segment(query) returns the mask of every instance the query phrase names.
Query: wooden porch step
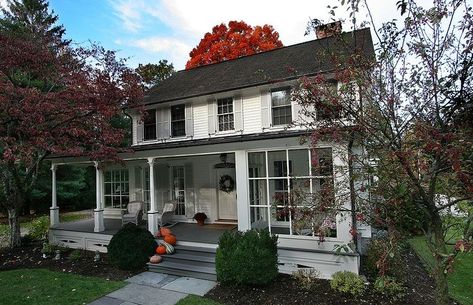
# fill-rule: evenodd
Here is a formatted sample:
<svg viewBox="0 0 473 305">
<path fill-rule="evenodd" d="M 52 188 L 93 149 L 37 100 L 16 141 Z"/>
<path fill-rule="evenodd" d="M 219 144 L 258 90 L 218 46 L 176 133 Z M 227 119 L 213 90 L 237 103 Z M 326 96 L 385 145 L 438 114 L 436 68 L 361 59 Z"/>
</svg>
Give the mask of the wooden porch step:
<svg viewBox="0 0 473 305">
<path fill-rule="evenodd" d="M 215 267 L 201 266 L 196 266 L 192 264 L 171 262 L 162 260 L 164 261 L 158 264 L 154 264 L 148 263 L 148 267 L 149 271 L 169 274 L 181 276 L 185 276 L 209 280 L 216 280 L 217 278 L 216 274 Z"/>
<path fill-rule="evenodd" d="M 215 264 L 215 255 L 204 255 L 196 253 L 188 252 L 183 253 L 180 251 L 170 255 L 163 255 L 163 259 L 166 261 L 174 261 L 179 260 L 177 261 L 185 260 L 183 261 L 201 262 Z"/>
<path fill-rule="evenodd" d="M 214 248 L 202 246 L 197 246 L 175 245 L 175 253 L 170 255 L 163 255 L 163 261 L 158 264 L 154 264 L 148 263 L 148 271 L 164 273 L 181 276 L 186 276 L 210 280 L 216 280 L 215 258 L 216 249 Z"/>
<path fill-rule="evenodd" d="M 207 253 L 211 253 L 215 254 L 216 252 L 216 248 L 202 247 L 191 246 L 181 245 L 177 244 L 175 247 L 176 252 L 179 252 L 179 250 L 194 252 Z"/>
</svg>

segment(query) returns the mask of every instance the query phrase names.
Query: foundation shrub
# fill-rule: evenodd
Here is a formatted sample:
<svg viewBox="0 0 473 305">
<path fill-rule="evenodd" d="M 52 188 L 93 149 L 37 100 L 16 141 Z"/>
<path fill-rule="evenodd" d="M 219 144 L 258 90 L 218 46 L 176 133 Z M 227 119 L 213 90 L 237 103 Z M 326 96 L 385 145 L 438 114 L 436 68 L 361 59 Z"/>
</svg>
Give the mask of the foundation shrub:
<svg viewBox="0 0 473 305">
<path fill-rule="evenodd" d="M 149 260 L 149 257 L 154 254 L 157 244 L 152 234 L 146 229 L 139 227 L 132 223 L 128 223 L 117 232 L 112 238 L 108 246 L 108 253 L 111 263 L 117 267 L 124 270 L 137 270 L 143 268 Z"/>
<path fill-rule="evenodd" d="M 335 290 L 339 292 L 350 294 L 356 296 L 360 295 L 364 290 L 365 287 L 363 279 L 355 273 L 347 271 L 340 271 L 333 274 L 332 279 L 330 282 L 330 286 Z"/>
<path fill-rule="evenodd" d="M 217 277 L 219 281 L 225 284 L 254 285 L 266 285 L 276 278 L 278 274 L 277 236 L 270 234 L 268 230 L 256 231 L 258 230 L 250 230 L 245 232 L 225 232 L 220 238 L 216 256 L 216 267 Z"/>
</svg>

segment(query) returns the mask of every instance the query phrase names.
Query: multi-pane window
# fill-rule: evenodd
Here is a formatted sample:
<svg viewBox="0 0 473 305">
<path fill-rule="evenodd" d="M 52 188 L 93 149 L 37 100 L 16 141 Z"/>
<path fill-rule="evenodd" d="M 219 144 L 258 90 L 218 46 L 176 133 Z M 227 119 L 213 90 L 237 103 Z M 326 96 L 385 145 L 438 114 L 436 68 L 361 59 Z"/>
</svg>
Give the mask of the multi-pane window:
<svg viewBox="0 0 473 305">
<path fill-rule="evenodd" d="M 172 198 L 176 204 L 175 215 L 185 215 L 185 175 L 184 177 L 185 170 L 185 166 L 172 166 Z"/>
<path fill-rule="evenodd" d="M 104 184 L 105 190 L 104 194 L 105 200 L 105 206 L 113 208 L 125 208 L 129 202 L 129 176 L 128 169 L 119 169 L 113 170 L 105 171 L 104 176 Z"/>
<path fill-rule="evenodd" d="M 145 116 L 143 126 L 144 124 L 144 140 L 154 140 L 157 138 L 156 135 L 156 111 L 154 108 L 153 110 L 149 110 L 147 111 Z"/>
<path fill-rule="evenodd" d="M 333 81 L 327 83 L 325 87 L 323 99 L 319 106 L 315 109 L 316 111 L 316 116 L 317 120 L 325 120 L 336 119 L 341 117 L 341 107 L 337 103 L 336 97 L 337 87 L 337 81 Z"/>
<path fill-rule="evenodd" d="M 325 191 L 324 186 L 333 186 L 333 176 L 332 153 L 330 148 L 321 148 L 316 150 L 302 149 L 297 149 L 251 152 L 248 155 L 250 214 L 251 228 L 260 229 L 268 228 L 272 233 L 279 234 L 314 236 L 314 222 L 319 221 L 330 227 L 331 232 L 328 236 L 336 236 L 336 226 L 335 219 L 330 215 L 321 214 L 309 221 L 304 220 L 299 214 L 295 217 L 295 213 L 303 213 L 310 209 L 314 210 L 315 200 L 322 195 L 332 200 L 333 187 L 328 188 L 329 192 Z"/>
<path fill-rule="evenodd" d="M 292 121 L 292 114 L 291 103 L 290 88 L 284 88 L 282 89 L 276 89 L 271 91 L 271 97 L 272 119 L 272 126 L 284 125 L 289 125 Z"/>
<path fill-rule="evenodd" d="M 185 105 L 177 105 L 171 107 L 171 136 L 174 137 L 179 137 L 184 136 L 186 135 L 185 124 Z"/>
<path fill-rule="evenodd" d="M 234 123 L 233 102 L 233 98 L 229 97 L 231 98 L 226 98 L 218 99 L 217 102 L 217 106 L 218 110 L 217 114 L 218 120 L 218 131 L 221 131 L 234 130 Z"/>
</svg>

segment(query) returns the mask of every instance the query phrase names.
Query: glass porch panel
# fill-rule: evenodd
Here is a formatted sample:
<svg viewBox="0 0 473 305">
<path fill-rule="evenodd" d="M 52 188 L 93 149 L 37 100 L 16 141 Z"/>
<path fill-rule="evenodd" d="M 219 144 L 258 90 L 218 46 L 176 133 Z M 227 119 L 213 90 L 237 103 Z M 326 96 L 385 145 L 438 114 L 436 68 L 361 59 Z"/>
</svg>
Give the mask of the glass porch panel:
<svg viewBox="0 0 473 305">
<path fill-rule="evenodd" d="M 311 150 L 312 176 L 332 176 L 333 174 L 332 148 L 319 148 Z"/>
<path fill-rule="evenodd" d="M 250 210 L 250 214 L 251 228 L 254 229 L 267 229 L 269 225 L 268 218 L 268 208 L 266 207 L 251 207 Z"/>
<path fill-rule="evenodd" d="M 249 180 L 249 189 L 250 205 L 267 205 L 269 204 L 267 198 L 267 184 L 266 180 Z"/>
<path fill-rule="evenodd" d="M 255 152 L 253 153 L 249 153 L 248 156 L 248 161 L 249 177 L 252 178 L 262 177 L 266 177 L 266 160 L 265 153 L 263 152 Z"/>
<path fill-rule="evenodd" d="M 292 171 L 291 176 L 309 176 L 309 153 L 308 149 L 299 149 L 297 150 L 289 150 L 288 153 L 289 158 L 291 166 L 292 166 Z"/>
<path fill-rule="evenodd" d="M 287 177 L 288 173 L 287 172 L 287 162 L 286 153 L 285 149 L 280 151 L 272 151 L 268 152 L 268 176 L 271 177 Z"/>
<path fill-rule="evenodd" d="M 173 188 L 172 197 L 176 204 L 175 215 L 185 215 L 185 187 L 184 166 L 175 166 L 172 170 L 172 174 L 173 180 L 172 178 Z"/>
</svg>

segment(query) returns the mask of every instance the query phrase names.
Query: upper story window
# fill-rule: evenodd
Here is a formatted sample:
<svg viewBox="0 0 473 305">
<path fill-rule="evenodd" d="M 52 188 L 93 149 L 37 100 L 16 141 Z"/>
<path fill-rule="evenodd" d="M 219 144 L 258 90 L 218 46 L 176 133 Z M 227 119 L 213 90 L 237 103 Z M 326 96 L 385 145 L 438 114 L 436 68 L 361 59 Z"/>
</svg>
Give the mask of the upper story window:
<svg viewBox="0 0 473 305">
<path fill-rule="evenodd" d="M 234 120 L 233 103 L 233 99 L 234 98 L 231 97 L 227 98 L 217 99 L 217 106 L 218 110 L 217 114 L 218 120 L 218 131 L 221 131 L 234 130 Z"/>
<path fill-rule="evenodd" d="M 148 110 L 145 116 L 143 124 L 144 126 L 144 130 L 143 139 L 146 140 L 154 140 L 157 138 L 156 135 L 156 111 L 157 110 L 153 109 L 152 110 Z"/>
<path fill-rule="evenodd" d="M 183 103 L 182 105 L 178 105 L 174 106 L 171 107 L 171 136 L 174 137 L 179 137 L 184 136 L 186 135 L 185 122 L 185 106 Z"/>
<path fill-rule="evenodd" d="M 337 81 L 331 81 L 326 84 L 326 93 L 324 96 L 323 101 L 316 110 L 316 116 L 317 120 L 324 120 L 337 119 L 341 117 L 341 106 L 334 101 L 333 97 L 336 97 L 337 89 Z"/>
<path fill-rule="evenodd" d="M 271 98 L 272 120 L 272 126 L 285 125 L 292 123 L 292 114 L 290 94 L 290 88 L 282 88 L 280 89 L 276 89 L 271 91 Z"/>
</svg>

